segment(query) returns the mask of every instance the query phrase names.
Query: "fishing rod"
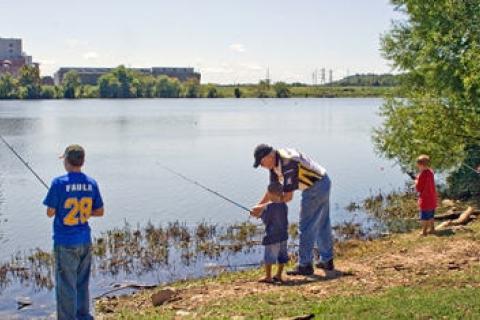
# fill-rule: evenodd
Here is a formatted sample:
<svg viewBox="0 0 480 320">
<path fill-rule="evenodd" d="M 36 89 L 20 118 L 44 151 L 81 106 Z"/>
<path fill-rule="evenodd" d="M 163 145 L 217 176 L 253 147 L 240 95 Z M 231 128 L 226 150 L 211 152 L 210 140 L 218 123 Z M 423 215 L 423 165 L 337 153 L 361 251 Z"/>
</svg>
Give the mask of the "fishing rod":
<svg viewBox="0 0 480 320">
<path fill-rule="evenodd" d="M 48 191 L 49 187 L 47 184 L 35 171 L 22 157 L 5 139 L 1 134 L 0 137 L 0 138 L 2 141 L 12 152 L 23 164 L 36 178 Z"/>
<path fill-rule="evenodd" d="M 235 201 L 208 187 L 204 185 L 199 182 L 187 177 L 184 175 L 168 167 L 164 166 L 163 167 L 164 169 L 181 178 L 211 193 L 244 210 L 250 213 L 251 213 L 251 210 L 245 206 L 242 205 Z"/>
</svg>

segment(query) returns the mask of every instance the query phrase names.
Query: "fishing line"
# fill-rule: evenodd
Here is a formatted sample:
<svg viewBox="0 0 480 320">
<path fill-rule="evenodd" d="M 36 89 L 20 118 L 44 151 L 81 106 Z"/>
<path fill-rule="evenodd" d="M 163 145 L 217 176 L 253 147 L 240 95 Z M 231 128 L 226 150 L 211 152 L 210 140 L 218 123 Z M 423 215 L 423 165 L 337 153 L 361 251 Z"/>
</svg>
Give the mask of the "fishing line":
<svg viewBox="0 0 480 320">
<path fill-rule="evenodd" d="M 22 163 L 36 178 L 48 191 L 49 187 L 45 181 L 41 178 L 29 164 L 29 163 L 25 161 L 19 153 L 6 141 L 2 135 L 0 135 L 0 138 L 2 141 L 12 152 Z"/>
<path fill-rule="evenodd" d="M 214 190 L 204 185 L 199 182 L 188 177 L 168 167 L 164 166 L 162 166 L 163 168 L 173 174 L 178 176 L 186 181 L 198 186 L 199 187 L 205 190 L 210 193 L 211 193 L 240 208 L 250 213 L 251 213 L 251 210 L 245 206 L 233 200 Z"/>
</svg>

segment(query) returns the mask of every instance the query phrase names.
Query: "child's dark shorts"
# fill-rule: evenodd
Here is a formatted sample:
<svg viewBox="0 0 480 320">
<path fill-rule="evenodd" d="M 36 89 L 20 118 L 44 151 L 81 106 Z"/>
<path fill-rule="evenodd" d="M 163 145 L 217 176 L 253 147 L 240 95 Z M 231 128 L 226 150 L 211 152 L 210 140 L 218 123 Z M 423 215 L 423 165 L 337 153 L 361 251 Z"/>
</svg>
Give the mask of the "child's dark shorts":
<svg viewBox="0 0 480 320">
<path fill-rule="evenodd" d="M 283 264 L 287 263 L 289 261 L 287 245 L 287 241 L 283 241 L 281 242 L 280 242 L 268 245 L 265 245 L 264 262 L 266 264 L 277 264 L 275 263 Z"/>
<path fill-rule="evenodd" d="M 425 221 L 433 219 L 435 214 L 435 210 L 421 210 L 420 213 L 420 220 Z"/>
</svg>

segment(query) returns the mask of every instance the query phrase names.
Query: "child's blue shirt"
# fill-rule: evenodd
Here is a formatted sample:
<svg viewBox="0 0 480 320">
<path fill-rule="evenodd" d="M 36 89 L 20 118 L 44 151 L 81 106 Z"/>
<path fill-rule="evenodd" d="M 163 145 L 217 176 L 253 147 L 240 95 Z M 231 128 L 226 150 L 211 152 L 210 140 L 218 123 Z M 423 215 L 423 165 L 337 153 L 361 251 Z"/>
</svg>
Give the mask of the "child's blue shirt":
<svg viewBox="0 0 480 320">
<path fill-rule="evenodd" d="M 288 240 L 288 206 L 284 203 L 269 203 L 266 207 L 262 213 L 261 218 L 265 226 L 266 235 L 263 239 L 262 244 L 264 245 L 268 245 Z"/>
</svg>

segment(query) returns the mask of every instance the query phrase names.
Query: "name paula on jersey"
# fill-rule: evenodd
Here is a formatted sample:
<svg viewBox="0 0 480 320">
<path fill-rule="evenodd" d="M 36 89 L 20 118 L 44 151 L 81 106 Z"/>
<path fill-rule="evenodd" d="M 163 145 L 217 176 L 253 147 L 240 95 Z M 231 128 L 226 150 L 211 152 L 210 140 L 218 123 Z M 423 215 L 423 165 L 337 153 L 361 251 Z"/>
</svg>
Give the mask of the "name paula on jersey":
<svg viewBox="0 0 480 320">
<path fill-rule="evenodd" d="M 79 191 L 88 192 L 92 192 L 93 190 L 93 186 L 90 184 L 69 184 L 65 186 L 66 190 L 66 192 L 75 192 Z"/>
</svg>

